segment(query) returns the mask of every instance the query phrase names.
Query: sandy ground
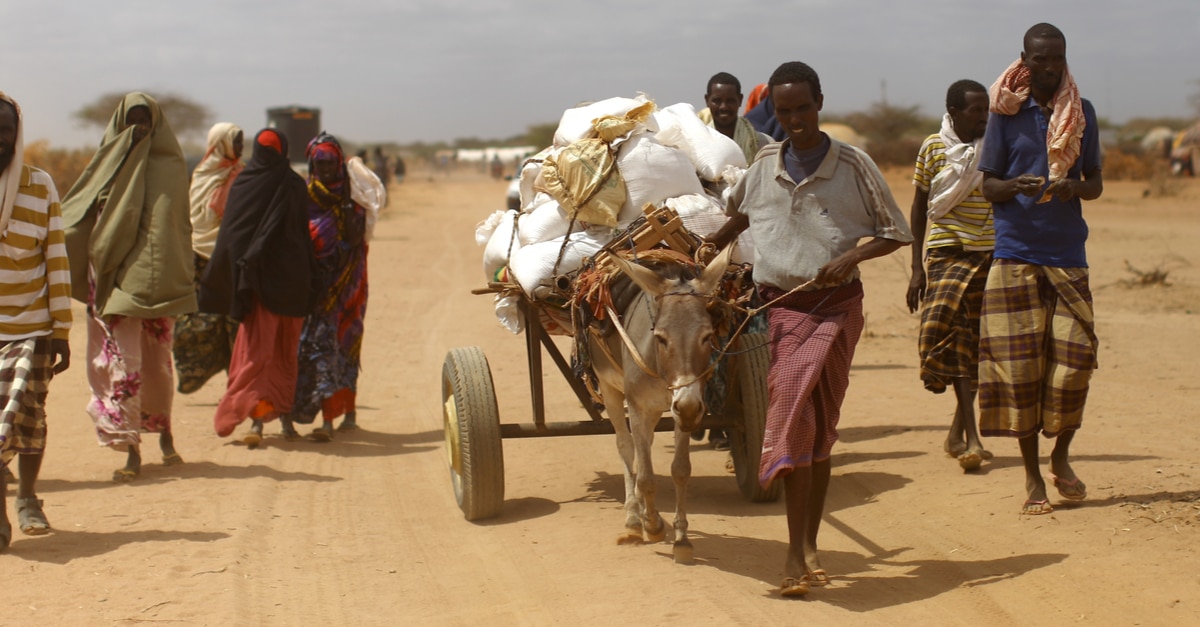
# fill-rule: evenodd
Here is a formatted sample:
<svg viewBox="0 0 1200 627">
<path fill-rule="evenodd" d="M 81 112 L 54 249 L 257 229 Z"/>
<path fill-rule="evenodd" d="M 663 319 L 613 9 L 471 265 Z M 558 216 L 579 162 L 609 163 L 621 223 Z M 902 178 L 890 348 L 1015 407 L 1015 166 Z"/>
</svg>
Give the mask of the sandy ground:
<svg viewBox="0 0 1200 627">
<path fill-rule="evenodd" d="M 504 441 L 506 499 L 500 517 L 475 524 L 464 520 L 452 493 L 443 438 L 440 386 L 443 358 L 451 347 L 480 346 L 491 362 L 503 423 L 531 422 L 523 338 L 513 336 L 494 320 L 491 298 L 468 293 L 484 283 L 473 225 L 502 205 L 504 183 L 465 173 L 439 178 L 415 177 L 397 186 L 370 253 L 370 298 L 360 393 L 362 430 L 327 444 L 283 441 L 273 423 L 263 449 L 215 437 L 210 421 L 225 379 L 175 401 L 176 440 L 186 465 L 164 468 L 151 440 L 142 477 L 130 486 L 108 480 L 124 456 L 96 446 L 87 415 L 83 325 L 72 334 L 75 367 L 53 382 L 49 403 L 51 440 L 39 488 L 55 533 L 42 537 L 17 536 L 0 561 L 0 624 L 497 624 L 831 624 L 1192 624 L 1200 619 L 1200 467 L 1200 427 L 1195 356 L 1200 329 L 1200 185 L 1185 186 L 1169 197 L 1143 196 L 1146 183 L 1110 183 L 1103 198 L 1086 206 L 1101 353 L 1083 430 L 1076 439 L 1076 469 L 1089 485 L 1089 500 L 1041 517 L 1019 517 L 1024 480 L 1014 440 L 986 440 L 997 456 L 976 474 L 965 474 L 940 450 L 954 399 L 924 392 L 915 369 L 917 320 L 905 310 L 908 250 L 865 266 L 867 332 L 858 346 L 820 545 L 834 584 L 799 601 L 778 598 L 785 544 L 783 505 L 746 503 L 723 468 L 725 453 L 696 449 L 690 496 L 695 565 L 674 565 L 669 545 L 616 546 L 622 526 L 620 464 L 612 440 L 599 436 Z M 550 421 L 587 419 L 556 370 L 545 373 Z M 1129 288 L 1126 262 L 1140 270 L 1167 269 L 1170 286 Z M 889 176 L 902 208 L 911 201 L 911 188 L 900 171 Z M 656 441 L 657 468 L 669 469 L 670 437 Z M 660 477 L 660 492 L 669 518 L 674 488 Z"/>
</svg>

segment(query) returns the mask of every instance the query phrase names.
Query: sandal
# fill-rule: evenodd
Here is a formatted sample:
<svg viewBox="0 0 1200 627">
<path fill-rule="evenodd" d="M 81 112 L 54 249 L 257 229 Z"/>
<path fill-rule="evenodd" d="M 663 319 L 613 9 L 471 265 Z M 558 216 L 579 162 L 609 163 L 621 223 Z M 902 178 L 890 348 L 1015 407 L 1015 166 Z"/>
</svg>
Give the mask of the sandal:
<svg viewBox="0 0 1200 627">
<path fill-rule="evenodd" d="M 819 570 L 810 571 L 807 575 L 811 587 L 822 587 L 830 584 L 830 579 L 827 573 L 824 569 L 817 569 Z"/>
<path fill-rule="evenodd" d="M 162 462 L 164 466 L 171 466 L 183 464 L 184 460 L 182 459 L 181 455 L 176 452 L 162 456 Z"/>
<path fill-rule="evenodd" d="M 138 476 L 139 472 L 125 468 L 121 468 L 113 472 L 112 480 L 117 483 L 128 483 L 133 481 Z"/>
<path fill-rule="evenodd" d="M 42 508 L 43 500 L 35 498 L 16 498 L 15 503 L 19 526 L 23 534 L 32 536 L 48 534 L 50 530 L 50 525 Z"/>
<path fill-rule="evenodd" d="M 330 442 L 333 438 L 333 430 L 331 425 L 326 425 L 313 430 L 310 436 L 313 441 L 323 443 Z"/>
<path fill-rule="evenodd" d="M 1029 499 L 1023 505 L 1021 515 L 1043 515 L 1053 513 L 1053 508 L 1046 499 L 1037 500 Z"/>
<path fill-rule="evenodd" d="M 785 578 L 781 586 L 780 591 L 781 596 L 786 597 L 798 597 L 807 595 L 810 590 L 810 576 L 807 574 L 799 578 L 789 577 Z"/>
<path fill-rule="evenodd" d="M 1052 474 L 1052 482 L 1059 494 L 1064 499 L 1074 501 L 1080 501 L 1086 499 L 1087 495 L 1086 485 L 1077 477 L 1072 480 L 1066 480 Z"/>
</svg>

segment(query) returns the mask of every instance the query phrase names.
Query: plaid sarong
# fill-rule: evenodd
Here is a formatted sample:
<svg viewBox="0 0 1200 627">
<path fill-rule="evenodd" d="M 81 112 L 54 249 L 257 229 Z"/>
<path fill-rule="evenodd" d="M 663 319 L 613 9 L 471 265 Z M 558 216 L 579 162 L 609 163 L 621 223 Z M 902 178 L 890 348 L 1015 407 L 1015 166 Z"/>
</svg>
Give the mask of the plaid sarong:
<svg viewBox="0 0 1200 627">
<path fill-rule="evenodd" d="M 920 377 L 926 389 L 939 394 L 945 392 L 950 381 L 957 378 L 970 378 L 972 390 L 978 387 L 978 365 L 979 319 L 991 256 L 989 251 L 965 251 L 960 247 L 937 247 L 928 250 L 926 275 L 927 279 L 919 333 Z"/>
<path fill-rule="evenodd" d="M 849 380 L 849 371 L 854 351 L 864 325 L 862 310 L 863 293 L 861 281 L 856 280 L 847 285 L 794 294 L 767 310 L 771 353 L 768 380 L 768 405 L 759 477 L 760 484 L 767 486 L 778 474 L 828 459 L 838 436 L 836 429 Z M 763 299 L 769 302 L 784 292 L 775 288 L 759 287 Z"/>
<path fill-rule="evenodd" d="M 7 342 L 0 349 L 0 441 L 0 466 L 6 466 L 17 453 L 38 454 L 45 450 L 47 432 L 44 407 L 49 381 L 52 376 L 50 342 L 48 338 L 42 337 Z"/>
<path fill-rule="evenodd" d="M 980 433 L 985 436 L 1025 437 L 1040 430 L 1047 438 L 1080 427 L 1092 372 L 1097 366 L 1098 341 L 1095 334 L 1092 301 L 1086 268 L 1056 268 L 1000 259 L 993 262 L 984 296 L 981 320 L 980 369 Z"/>
</svg>

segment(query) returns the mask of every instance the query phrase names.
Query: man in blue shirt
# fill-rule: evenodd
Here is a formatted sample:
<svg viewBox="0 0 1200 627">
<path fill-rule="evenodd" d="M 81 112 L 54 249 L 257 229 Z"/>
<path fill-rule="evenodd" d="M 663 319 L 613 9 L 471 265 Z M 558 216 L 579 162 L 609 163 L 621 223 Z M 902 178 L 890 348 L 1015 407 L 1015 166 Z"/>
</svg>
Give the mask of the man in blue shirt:
<svg viewBox="0 0 1200 627">
<path fill-rule="evenodd" d="M 990 89 L 991 110 L 978 169 L 984 172 L 983 195 L 993 204 L 996 246 L 982 306 L 980 357 L 980 431 L 981 435 L 1018 437 L 1026 474 L 1027 499 L 1021 513 L 1034 515 L 1052 512 L 1039 468 L 1038 432 L 1056 439 L 1050 458 L 1051 480 L 1062 498 L 1082 501 L 1087 489 L 1069 464 L 1069 448 L 1076 430 L 1080 427 L 1091 374 L 1096 366 L 1097 345 L 1085 250 L 1088 229 L 1082 215 L 1081 201 L 1098 199 L 1103 190 L 1097 117 L 1090 102 L 1081 98 L 1067 66 L 1065 37 L 1057 27 L 1042 23 L 1026 32 L 1023 52 Z"/>
</svg>

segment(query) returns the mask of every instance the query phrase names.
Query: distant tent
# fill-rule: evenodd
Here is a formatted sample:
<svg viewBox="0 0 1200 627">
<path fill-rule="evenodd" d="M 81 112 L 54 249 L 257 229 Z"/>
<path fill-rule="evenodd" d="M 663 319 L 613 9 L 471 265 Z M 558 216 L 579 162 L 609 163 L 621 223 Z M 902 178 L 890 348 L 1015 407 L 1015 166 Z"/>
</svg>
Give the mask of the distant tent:
<svg viewBox="0 0 1200 627">
<path fill-rule="evenodd" d="M 1171 143 L 1175 137 L 1176 132 L 1168 127 L 1156 127 L 1149 130 L 1143 137 L 1140 143 L 1143 152 L 1154 153 L 1161 155 L 1168 151 Z M 1164 151 L 1164 146 L 1168 147 Z"/>
</svg>

